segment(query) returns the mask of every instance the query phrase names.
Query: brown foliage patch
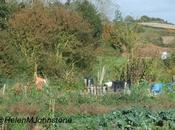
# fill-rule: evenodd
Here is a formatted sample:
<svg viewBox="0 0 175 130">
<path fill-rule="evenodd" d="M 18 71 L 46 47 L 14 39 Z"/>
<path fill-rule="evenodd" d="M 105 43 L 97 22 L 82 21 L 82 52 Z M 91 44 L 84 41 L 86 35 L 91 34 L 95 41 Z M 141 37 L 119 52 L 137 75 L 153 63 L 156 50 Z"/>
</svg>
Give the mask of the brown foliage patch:
<svg viewBox="0 0 175 130">
<path fill-rule="evenodd" d="M 55 111 L 57 112 L 61 112 L 69 114 L 89 114 L 94 115 L 103 114 L 108 112 L 114 109 L 112 108 L 114 107 L 110 107 L 98 104 L 82 104 L 79 106 L 72 105 L 68 105 L 64 106 L 64 105 L 57 104 L 55 107 Z"/>
<path fill-rule="evenodd" d="M 29 105 L 22 103 L 17 103 L 10 106 L 10 112 L 16 115 L 17 114 L 21 114 L 33 116 L 37 114 L 39 110 L 37 106 L 33 105 Z"/>
<path fill-rule="evenodd" d="M 167 48 L 161 47 L 151 44 L 141 44 L 143 45 L 139 45 L 137 48 L 136 52 L 135 52 L 138 57 L 147 58 L 157 58 L 155 57 L 159 58 L 162 52 L 167 51 L 167 52 L 171 52 L 173 50 L 171 48 Z"/>
<path fill-rule="evenodd" d="M 113 26 L 109 24 L 105 24 L 103 27 L 103 30 L 102 37 L 104 41 L 108 41 L 111 37 L 111 33 L 115 30 L 113 30 Z"/>
<path fill-rule="evenodd" d="M 65 110 L 65 106 L 60 104 L 56 104 L 55 107 L 55 111 L 58 112 L 64 112 Z M 51 107 L 51 106 L 50 105 L 50 107 Z"/>
<path fill-rule="evenodd" d="M 10 26 L 15 29 L 23 28 L 25 30 L 23 31 L 28 31 L 31 35 L 31 33 L 35 33 L 38 37 L 39 36 L 42 34 L 46 34 L 44 33 L 49 32 L 54 29 L 55 25 L 55 24 L 51 18 L 48 14 L 48 10 L 44 8 L 40 7 L 38 7 L 33 9 L 27 8 L 26 8 L 15 14 L 13 18 L 9 20 Z"/>
<path fill-rule="evenodd" d="M 27 92 L 32 90 L 32 88 L 31 84 L 28 84 L 28 83 L 25 85 L 21 83 L 17 83 L 12 87 L 12 91 L 16 94 L 14 95 L 19 95 L 25 92 L 25 88 L 26 86 L 26 90 Z"/>
<path fill-rule="evenodd" d="M 163 44 L 167 45 L 172 44 L 174 43 L 175 39 L 175 37 L 173 36 L 162 36 Z"/>
<path fill-rule="evenodd" d="M 108 112 L 112 109 L 108 107 L 103 105 L 97 104 L 82 104 L 80 107 L 80 112 L 86 114 L 90 114 L 92 115 L 103 114 Z"/>
<path fill-rule="evenodd" d="M 64 7 L 55 7 L 52 12 L 54 19 L 55 17 L 55 23 L 62 28 L 58 28 L 61 29 L 75 31 L 81 31 L 85 33 L 90 32 L 91 32 L 91 28 L 90 24 L 83 19 L 83 17 L 81 17 L 78 13 L 74 11 L 69 9 L 65 9 Z"/>
<path fill-rule="evenodd" d="M 24 87 L 22 83 L 16 83 L 12 88 L 13 92 L 17 95 L 22 94 L 24 90 Z"/>
</svg>

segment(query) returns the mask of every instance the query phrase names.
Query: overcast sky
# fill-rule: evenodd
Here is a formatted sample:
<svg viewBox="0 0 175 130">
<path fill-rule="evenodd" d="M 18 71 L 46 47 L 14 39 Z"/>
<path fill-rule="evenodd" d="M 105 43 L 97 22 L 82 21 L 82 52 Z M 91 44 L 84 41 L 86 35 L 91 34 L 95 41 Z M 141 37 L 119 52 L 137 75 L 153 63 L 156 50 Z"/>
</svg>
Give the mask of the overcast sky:
<svg viewBox="0 0 175 130">
<path fill-rule="evenodd" d="M 114 11 L 116 7 L 114 5 L 118 4 L 121 11 L 125 16 L 128 15 L 134 16 L 135 18 L 139 18 L 140 16 L 145 15 L 153 17 L 159 17 L 164 19 L 167 20 L 167 21 L 175 24 L 175 0 L 112 0 L 113 6 L 113 7 L 110 8 L 108 12 L 108 16 L 112 18 L 114 15 Z"/>
</svg>

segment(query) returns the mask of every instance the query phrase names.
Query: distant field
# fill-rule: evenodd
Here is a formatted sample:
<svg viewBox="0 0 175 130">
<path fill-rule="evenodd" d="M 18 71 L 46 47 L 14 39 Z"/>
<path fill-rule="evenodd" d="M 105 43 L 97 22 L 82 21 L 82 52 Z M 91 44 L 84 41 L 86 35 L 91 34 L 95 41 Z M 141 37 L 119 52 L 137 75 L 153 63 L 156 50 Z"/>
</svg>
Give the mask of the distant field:
<svg viewBox="0 0 175 130">
<path fill-rule="evenodd" d="M 159 28 L 167 29 L 171 29 L 175 30 L 175 25 L 167 24 L 158 23 L 150 22 L 142 22 L 144 23 L 139 23 L 139 24 L 150 27 Z"/>
</svg>

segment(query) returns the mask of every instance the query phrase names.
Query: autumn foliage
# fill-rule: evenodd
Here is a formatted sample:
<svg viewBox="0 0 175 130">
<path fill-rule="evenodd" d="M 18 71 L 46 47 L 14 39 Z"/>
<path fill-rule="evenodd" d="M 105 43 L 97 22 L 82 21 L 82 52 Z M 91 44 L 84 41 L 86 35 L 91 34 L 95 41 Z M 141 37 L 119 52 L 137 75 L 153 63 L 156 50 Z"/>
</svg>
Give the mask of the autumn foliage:
<svg viewBox="0 0 175 130">
<path fill-rule="evenodd" d="M 8 43 L 8 47 L 13 48 L 15 55 L 11 58 L 15 60 L 11 63 L 14 69 L 20 71 L 18 72 L 31 77 L 33 76 L 35 62 L 39 67 L 38 73 L 43 72 L 54 77 L 61 78 L 73 81 L 75 74 L 75 68 L 84 70 L 89 68 L 94 56 L 93 53 L 94 43 L 91 42 L 92 36 L 92 28 L 90 24 L 85 20 L 83 18 L 79 13 L 72 10 L 66 8 L 62 6 L 46 7 L 39 5 L 32 8 L 23 8 L 15 13 L 9 20 L 9 27 L 8 34 L 10 38 L 4 41 Z M 8 61 L 4 64 L 10 65 Z"/>
</svg>

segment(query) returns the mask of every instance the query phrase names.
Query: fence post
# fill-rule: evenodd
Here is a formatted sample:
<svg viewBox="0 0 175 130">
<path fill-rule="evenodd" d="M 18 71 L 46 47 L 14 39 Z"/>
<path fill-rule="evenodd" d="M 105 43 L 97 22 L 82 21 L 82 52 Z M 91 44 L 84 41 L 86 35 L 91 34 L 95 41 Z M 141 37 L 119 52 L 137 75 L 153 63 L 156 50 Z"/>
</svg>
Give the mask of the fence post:
<svg viewBox="0 0 175 130">
<path fill-rule="evenodd" d="M 175 76 L 174 74 L 172 78 L 173 82 L 175 82 Z"/>
<path fill-rule="evenodd" d="M 100 86 L 97 86 L 97 89 L 98 95 L 101 95 L 101 91 L 100 88 L 101 90 Z"/>
<path fill-rule="evenodd" d="M 94 86 L 94 95 L 98 94 L 97 93 L 97 88 L 98 87 Z"/>
<path fill-rule="evenodd" d="M 5 94 L 6 84 L 4 84 L 3 87 L 3 96 Z"/>
<path fill-rule="evenodd" d="M 55 99 L 50 99 L 49 103 L 51 106 L 50 110 L 51 114 L 51 117 L 54 118 L 55 116 Z M 52 123 L 53 127 L 55 124 L 56 123 Z"/>
<path fill-rule="evenodd" d="M 25 84 L 24 88 L 24 92 L 26 98 L 27 96 L 27 86 Z"/>
<path fill-rule="evenodd" d="M 103 92 L 103 94 L 106 94 L 106 86 L 102 86 Z"/>
<path fill-rule="evenodd" d="M 91 85 L 90 89 L 90 93 L 93 94 L 93 91 L 94 89 Z"/>
<path fill-rule="evenodd" d="M 89 87 L 87 87 L 88 91 L 88 94 L 92 93 L 91 92 L 91 88 Z"/>
<path fill-rule="evenodd" d="M 102 71 L 100 77 L 99 85 L 103 85 L 102 84 L 105 74 L 105 66 L 103 66 Z"/>
</svg>

